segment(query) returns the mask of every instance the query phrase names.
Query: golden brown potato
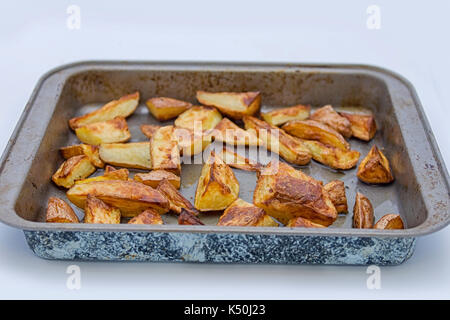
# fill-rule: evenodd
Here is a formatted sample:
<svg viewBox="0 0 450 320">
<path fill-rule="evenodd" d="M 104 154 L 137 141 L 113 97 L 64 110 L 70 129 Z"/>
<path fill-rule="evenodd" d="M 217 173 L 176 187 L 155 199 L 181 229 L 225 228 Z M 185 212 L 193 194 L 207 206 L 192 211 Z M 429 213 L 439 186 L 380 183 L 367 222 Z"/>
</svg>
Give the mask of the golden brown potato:
<svg viewBox="0 0 450 320">
<path fill-rule="evenodd" d="M 404 229 L 404 225 L 400 215 L 396 214 L 386 214 L 378 220 L 378 222 L 374 225 L 374 229 Z"/>
<path fill-rule="evenodd" d="M 99 109 L 83 116 L 74 118 L 69 121 L 69 126 L 74 130 L 78 128 L 89 124 L 111 120 L 117 117 L 121 117 L 125 118 L 131 115 L 136 109 L 138 105 L 139 101 L 139 91 L 134 93 L 126 96 L 121 97 L 120 99 L 111 101 Z"/>
<path fill-rule="evenodd" d="M 290 107 L 277 109 L 270 112 L 265 113 L 261 113 L 262 118 L 269 124 L 274 126 L 278 126 L 283 124 L 292 120 L 305 120 L 309 117 L 310 113 L 310 106 L 300 105 Z"/>
<path fill-rule="evenodd" d="M 81 155 L 85 155 L 89 158 L 93 165 L 99 168 L 103 168 L 104 164 L 99 155 L 99 150 L 98 146 L 96 146 L 85 144 L 77 144 L 79 145 L 74 145 L 61 148 L 60 149 L 61 154 L 66 160 L 72 157 Z"/>
<path fill-rule="evenodd" d="M 323 186 L 325 187 L 323 188 L 327 191 L 330 198 L 338 213 L 346 213 L 348 212 L 348 208 L 344 182 L 339 180 L 334 180 Z"/>
<path fill-rule="evenodd" d="M 152 167 L 150 156 L 150 142 L 135 142 L 131 143 L 122 143 L 104 144 L 100 145 L 99 151 L 100 157 L 104 162 L 113 165 L 122 167 L 140 169 L 151 169 Z"/>
<path fill-rule="evenodd" d="M 226 147 L 223 147 L 222 151 L 216 154 L 221 157 L 222 161 L 231 167 L 247 171 L 252 171 L 259 172 L 263 167 L 261 164 L 251 160 L 231 150 Z"/>
<path fill-rule="evenodd" d="M 113 143 L 124 142 L 128 141 L 131 137 L 126 120 L 122 117 L 116 117 L 114 119 L 102 122 L 98 122 L 79 127 L 74 130 L 79 140 L 85 143 L 93 145 L 98 145 L 106 143 Z"/>
<path fill-rule="evenodd" d="M 178 146 L 180 151 L 180 154 L 184 156 L 192 156 L 200 153 L 205 150 L 207 146 L 211 144 L 212 140 L 212 130 L 202 131 L 204 132 L 198 131 L 192 131 L 187 129 L 181 128 L 175 128 L 175 134 L 177 138 L 178 142 Z"/>
<path fill-rule="evenodd" d="M 269 150 L 278 154 L 287 161 L 288 161 L 294 164 L 304 165 L 310 162 L 311 158 L 311 153 L 307 147 L 299 140 L 289 135 L 283 130 L 277 127 L 270 125 L 264 121 L 246 115 L 243 119 L 246 130 L 255 130 L 256 133 L 262 144 Z"/>
<path fill-rule="evenodd" d="M 178 116 L 174 123 L 175 127 L 181 128 L 188 129 L 192 131 L 204 131 L 212 129 L 222 120 L 222 116 L 217 109 L 211 107 L 199 106 L 195 106 L 190 108 Z"/>
<path fill-rule="evenodd" d="M 138 173 L 134 176 L 134 180 L 144 184 L 153 187 L 151 188 L 156 188 L 159 184 L 159 183 L 165 179 L 171 183 L 176 189 L 180 189 L 180 177 L 170 172 L 163 170 L 154 170 L 148 173 Z"/>
<path fill-rule="evenodd" d="M 373 228 L 374 220 L 374 213 L 373 208 L 368 198 L 361 193 L 357 192 L 356 196 L 355 203 L 353 210 L 353 228 Z"/>
<path fill-rule="evenodd" d="M 327 125 L 338 132 L 346 138 L 350 138 L 352 135 L 351 123 L 348 119 L 340 115 L 335 111 L 331 105 L 327 105 L 323 107 L 316 110 L 310 117 L 310 119 L 323 123 Z"/>
<path fill-rule="evenodd" d="M 213 130 L 213 136 L 215 140 L 223 142 L 230 145 L 251 146 L 257 146 L 261 144 L 254 131 L 253 130 L 249 131 L 244 130 L 235 124 L 227 118 L 223 118 Z"/>
<path fill-rule="evenodd" d="M 377 129 L 375 119 L 372 115 L 367 115 L 355 114 L 340 112 L 339 114 L 349 120 L 351 124 L 352 136 L 361 140 L 365 141 L 369 141 L 373 138 L 375 134 Z"/>
<path fill-rule="evenodd" d="M 96 171 L 96 169 L 93 165 L 88 157 L 83 155 L 72 157 L 65 161 L 58 169 L 52 177 L 53 182 L 59 186 L 69 188 L 73 186 L 76 180 L 80 180 L 86 178 Z"/>
<path fill-rule="evenodd" d="M 238 198 L 239 190 L 239 183 L 230 167 L 223 162 L 221 158 L 211 151 L 209 158 L 202 168 L 201 175 L 198 182 L 195 197 L 195 208 L 201 211 L 207 211 L 222 210 Z"/>
<path fill-rule="evenodd" d="M 204 105 L 215 107 L 222 113 L 236 120 L 240 120 L 246 115 L 252 116 L 259 111 L 261 102 L 261 96 L 259 92 L 214 92 L 197 91 L 197 100 Z"/>
<path fill-rule="evenodd" d="M 158 125 L 149 125 L 143 124 L 145 125 L 141 125 L 140 128 L 142 132 L 147 138 L 151 139 L 151 138 L 156 131 L 160 128 L 162 127 Z"/>
<path fill-rule="evenodd" d="M 150 187 L 140 183 L 131 181 L 110 180 L 112 181 L 100 181 L 76 185 L 69 189 L 66 194 L 68 198 L 72 203 L 81 208 L 85 208 L 87 195 L 90 194 L 98 198 L 106 203 L 119 209 L 124 217 L 132 217 L 137 215 L 146 209 L 151 208 L 155 209 L 159 213 L 166 213 L 169 209 L 169 202 L 160 192 Z"/>
<path fill-rule="evenodd" d="M 353 150 L 344 150 L 328 146 L 320 142 L 312 140 L 302 140 L 303 143 L 310 151 L 314 160 L 321 163 L 334 169 L 345 170 L 351 169 L 356 166 L 360 156 L 360 152 Z"/>
<path fill-rule="evenodd" d="M 238 198 L 226 209 L 219 219 L 217 226 L 247 226 L 278 227 L 278 223 L 265 213 L 263 209 L 257 207 L 250 203 Z"/>
<path fill-rule="evenodd" d="M 162 225 L 163 223 L 162 217 L 155 211 L 151 209 L 147 209 L 129 221 L 128 224 L 145 224 Z"/>
<path fill-rule="evenodd" d="M 288 224 L 285 226 L 290 227 L 295 227 L 314 228 L 325 228 L 325 226 L 313 222 L 307 219 L 301 217 L 297 217 L 289 220 Z"/>
<path fill-rule="evenodd" d="M 178 214 L 180 214 L 183 208 L 187 210 L 193 214 L 197 216 L 198 212 L 192 204 L 167 180 L 165 179 L 158 185 L 157 190 L 166 197 L 170 204 L 170 210 Z"/>
<path fill-rule="evenodd" d="M 362 181 L 366 183 L 375 184 L 384 184 L 392 182 L 394 179 L 390 169 L 389 162 L 382 152 L 374 145 L 371 149 L 366 157 L 362 161 L 359 166 L 357 173 L 357 177 Z"/>
<path fill-rule="evenodd" d="M 171 98 L 161 97 L 152 98 L 147 100 L 146 104 L 149 110 L 156 119 L 160 121 L 166 121 L 176 117 L 188 109 L 193 105 L 189 103 L 184 101 Z"/>
<path fill-rule="evenodd" d="M 178 218 L 178 224 L 181 225 L 204 225 L 204 223 L 197 217 L 191 213 L 187 210 L 183 208 L 182 208 Z"/>
<path fill-rule="evenodd" d="M 73 209 L 63 200 L 59 198 L 54 197 L 50 197 L 48 202 L 46 214 L 46 222 L 53 223 L 79 223 L 79 220 Z"/>
<path fill-rule="evenodd" d="M 120 222 L 121 213 L 119 209 L 111 206 L 105 203 L 91 194 L 88 194 L 86 200 L 85 212 L 84 223 L 97 224 L 119 224 Z"/>
<path fill-rule="evenodd" d="M 150 142 L 150 151 L 151 161 L 153 169 L 160 170 L 164 170 L 172 172 L 180 176 L 181 170 L 181 165 L 180 152 L 178 146 L 178 141 L 174 131 L 174 126 L 165 126 L 158 129 L 153 135 Z"/>
<path fill-rule="evenodd" d="M 98 181 L 119 180 L 127 181 L 128 180 L 129 172 L 127 169 L 123 168 L 118 170 L 115 169 L 111 171 L 111 169 L 107 171 L 105 169 L 104 175 L 89 178 L 75 181 L 75 184 L 80 184 L 93 182 Z"/>
<path fill-rule="evenodd" d="M 299 138 L 309 140 L 316 140 L 326 145 L 344 150 L 349 150 L 350 147 L 348 143 L 341 134 L 336 131 L 328 126 L 322 123 L 312 120 L 305 120 L 303 121 L 295 120 L 289 122 L 282 126 L 285 131 Z"/>
<path fill-rule="evenodd" d="M 290 219 L 300 216 L 313 222 L 327 226 L 333 223 L 337 217 L 337 212 L 327 192 L 323 187 L 321 182 L 314 179 L 286 164 L 282 162 L 272 161 L 262 170 L 258 178 L 253 197 L 253 203 L 257 206 L 263 209 L 270 215 L 284 224 L 288 223 Z"/>
</svg>

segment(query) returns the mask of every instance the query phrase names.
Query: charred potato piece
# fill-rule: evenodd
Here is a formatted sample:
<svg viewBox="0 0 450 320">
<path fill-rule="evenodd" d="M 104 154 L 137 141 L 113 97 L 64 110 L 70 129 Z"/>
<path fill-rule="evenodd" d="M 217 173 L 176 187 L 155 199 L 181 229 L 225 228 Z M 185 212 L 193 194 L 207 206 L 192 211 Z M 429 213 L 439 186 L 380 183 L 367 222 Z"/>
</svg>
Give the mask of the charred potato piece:
<svg viewBox="0 0 450 320">
<path fill-rule="evenodd" d="M 360 152 L 353 150 L 344 150 L 328 146 L 320 142 L 312 140 L 303 140 L 303 143 L 310 151 L 314 160 L 325 165 L 334 169 L 345 170 L 351 169 L 356 166 L 360 156 Z"/>
<path fill-rule="evenodd" d="M 224 163 L 225 163 L 231 167 L 247 171 L 253 171 L 258 172 L 264 167 L 259 163 L 255 162 L 231 150 L 226 147 L 223 147 L 222 151 L 216 155 L 220 156 Z"/>
<path fill-rule="evenodd" d="M 295 120 L 289 122 L 282 126 L 285 131 L 299 138 L 309 140 L 316 140 L 326 145 L 344 150 L 349 150 L 350 147 L 348 143 L 341 134 L 336 131 L 328 126 L 322 123 L 312 120 L 307 120 L 301 121 Z"/>
<path fill-rule="evenodd" d="M 199 106 L 194 106 L 184 112 L 178 116 L 174 123 L 175 127 L 181 128 L 188 129 L 192 131 L 204 131 L 212 129 L 222 120 L 222 116 L 217 109 L 211 107 Z"/>
<path fill-rule="evenodd" d="M 204 225 L 204 223 L 197 217 L 191 213 L 187 210 L 183 208 L 182 208 L 178 218 L 178 224 L 181 225 Z"/>
<path fill-rule="evenodd" d="M 307 219 L 301 217 L 297 217 L 289 220 L 288 224 L 285 226 L 290 227 L 295 227 L 314 228 L 325 228 L 325 226 L 313 222 Z"/>
<path fill-rule="evenodd" d="M 122 117 L 116 117 L 114 119 L 102 122 L 98 122 L 79 127 L 74 130 L 79 140 L 85 143 L 93 145 L 98 145 L 106 143 L 112 143 L 123 142 L 128 141 L 131 137 L 126 120 Z"/>
<path fill-rule="evenodd" d="M 86 201 L 85 212 L 84 223 L 97 224 L 119 224 L 120 222 L 121 213 L 119 209 L 111 206 L 105 203 L 99 199 L 89 194 L 88 193 Z"/>
<path fill-rule="evenodd" d="M 246 130 L 255 130 L 256 133 L 262 144 L 269 150 L 278 154 L 287 161 L 299 165 L 304 165 L 310 162 L 311 158 L 311 153 L 307 147 L 299 140 L 289 135 L 282 129 L 270 125 L 264 121 L 246 115 L 243 119 Z"/>
<path fill-rule="evenodd" d="M 150 142 L 150 151 L 151 161 L 153 169 L 166 170 L 174 173 L 178 175 L 181 173 L 181 164 L 180 153 L 178 145 L 178 141 L 174 131 L 174 126 L 165 126 L 158 129 L 153 135 Z"/>
<path fill-rule="evenodd" d="M 327 191 L 330 198 L 338 213 L 346 213 L 348 212 L 348 208 L 344 182 L 343 182 L 339 180 L 334 180 L 325 185 L 324 184 L 324 189 Z"/>
<path fill-rule="evenodd" d="M 215 107 L 222 113 L 236 120 L 240 120 L 246 115 L 252 116 L 259 111 L 261 102 L 261 96 L 259 92 L 214 92 L 197 91 L 197 100 L 204 105 Z"/>
<path fill-rule="evenodd" d="M 219 219 L 217 226 L 251 226 L 274 227 L 278 227 L 278 223 L 265 213 L 263 209 L 257 207 L 250 203 L 238 198 L 226 209 Z"/>
<path fill-rule="evenodd" d="M 74 145 L 61 148 L 60 149 L 61 154 L 66 160 L 72 157 L 81 155 L 85 155 L 89 158 L 93 165 L 99 168 L 103 168 L 104 164 L 99 155 L 99 150 L 98 146 L 96 146 L 85 144 L 77 144 L 79 145 Z"/>
<path fill-rule="evenodd" d="M 195 197 L 195 208 L 201 211 L 207 211 L 222 210 L 238 198 L 239 190 L 239 183 L 230 167 L 224 163 L 220 157 L 219 157 L 212 151 L 207 161 L 202 168 L 201 175 L 198 182 Z"/>
<path fill-rule="evenodd" d="M 117 117 L 121 117 L 125 118 L 131 115 L 136 109 L 138 105 L 139 101 L 139 91 L 134 93 L 126 96 L 121 97 L 120 99 L 111 101 L 99 109 L 83 116 L 74 118 L 69 121 L 69 126 L 74 130 L 78 128 L 89 124 L 111 120 Z"/>
<path fill-rule="evenodd" d="M 161 181 L 166 180 L 172 184 L 176 189 L 180 189 L 180 177 L 170 172 L 163 170 L 154 170 L 148 173 L 138 173 L 134 176 L 134 180 L 136 181 L 152 187 L 152 188 L 156 188 L 159 184 Z"/>
<path fill-rule="evenodd" d="M 346 138 L 350 138 L 352 135 L 351 123 L 348 119 L 340 115 L 335 111 L 331 105 L 327 105 L 323 107 L 316 110 L 310 117 L 310 119 L 323 123 L 327 125 L 338 132 Z"/>
<path fill-rule="evenodd" d="M 244 130 L 235 124 L 227 118 L 223 118 L 218 124 L 213 131 L 213 136 L 215 140 L 224 142 L 225 143 L 231 145 L 252 146 L 256 146 L 260 145 L 260 142 L 253 130 L 249 131 Z"/>
<path fill-rule="evenodd" d="M 79 220 L 73 209 L 63 200 L 59 198 L 54 197 L 50 197 L 48 202 L 46 214 L 46 222 L 53 223 L 79 223 Z"/>
<path fill-rule="evenodd" d="M 193 105 L 189 103 L 184 101 L 171 98 L 163 97 L 150 98 L 146 103 L 147 107 L 152 114 L 157 120 L 162 121 L 166 121 L 176 117 L 188 109 Z"/>
<path fill-rule="evenodd" d="M 386 214 L 378 220 L 378 222 L 374 225 L 374 229 L 404 229 L 404 225 L 400 215 L 396 214 Z"/>
<path fill-rule="evenodd" d="M 75 181 L 75 184 L 80 184 L 93 182 L 98 181 L 119 180 L 127 181 L 128 180 L 129 172 L 127 169 L 124 168 L 122 169 L 110 171 L 110 170 L 106 171 L 105 169 L 104 175 L 89 178 Z"/>
<path fill-rule="evenodd" d="M 69 188 L 73 186 L 76 180 L 80 180 L 86 178 L 96 171 L 96 169 L 93 165 L 88 157 L 84 155 L 79 156 L 71 157 L 62 164 L 55 173 L 52 177 L 53 182 L 59 186 Z"/>
<path fill-rule="evenodd" d="M 135 142 L 133 143 L 124 143 L 102 144 L 99 149 L 100 158 L 106 163 L 117 166 L 129 168 L 142 169 L 151 169 L 152 167 L 150 156 L 150 142 Z"/>
<path fill-rule="evenodd" d="M 316 180 L 286 164 L 278 161 L 272 161 L 263 169 L 259 175 L 253 197 L 253 203 L 257 206 L 265 210 L 268 214 L 284 224 L 288 223 L 291 218 L 302 217 L 325 226 L 331 225 L 337 218 L 337 212 L 327 192 L 323 187 L 321 182 Z"/>
<path fill-rule="evenodd" d="M 363 228 L 373 228 L 374 220 L 374 213 L 372 205 L 367 197 L 357 191 L 355 203 L 353 210 L 353 227 L 362 229 Z"/>
<path fill-rule="evenodd" d="M 151 209 L 147 209 L 129 221 L 128 224 L 145 224 L 162 225 L 163 223 L 162 217 L 155 211 Z"/>
<path fill-rule="evenodd" d="M 155 125 L 147 125 L 143 124 L 145 125 L 141 125 L 140 128 L 142 132 L 147 138 L 151 139 L 151 138 L 156 131 L 160 128 L 161 128 L 161 126 Z"/>
<path fill-rule="evenodd" d="M 278 126 L 290 121 L 295 120 L 305 120 L 309 117 L 310 113 L 310 106 L 300 105 L 278 109 L 265 113 L 261 113 L 262 118 L 269 124 L 274 126 Z"/>
<path fill-rule="evenodd" d="M 170 204 L 170 210 L 178 214 L 180 214 L 183 208 L 195 215 L 199 214 L 198 213 L 194 206 L 167 180 L 165 179 L 158 185 L 157 190 L 167 198 Z"/>
<path fill-rule="evenodd" d="M 377 129 L 375 119 L 372 115 L 368 115 L 354 114 L 342 112 L 339 114 L 347 119 L 348 119 L 351 124 L 352 136 L 361 140 L 365 141 L 369 141 L 373 138 L 375 134 Z"/>
<path fill-rule="evenodd" d="M 147 208 L 152 208 L 159 213 L 166 213 L 169 209 L 169 202 L 160 192 L 150 187 L 140 183 L 131 181 L 110 180 L 112 181 L 99 181 L 76 185 L 69 189 L 66 194 L 69 200 L 75 205 L 80 208 L 85 208 L 87 195 L 90 194 L 110 205 L 120 209 L 124 217 L 132 217 L 137 215 Z"/>
<path fill-rule="evenodd" d="M 359 166 L 357 173 L 357 177 L 362 181 L 366 183 L 373 184 L 386 184 L 392 182 L 394 178 L 391 172 L 388 159 L 384 155 L 377 147 L 375 144 L 371 149 L 366 157 L 362 161 Z"/>
</svg>

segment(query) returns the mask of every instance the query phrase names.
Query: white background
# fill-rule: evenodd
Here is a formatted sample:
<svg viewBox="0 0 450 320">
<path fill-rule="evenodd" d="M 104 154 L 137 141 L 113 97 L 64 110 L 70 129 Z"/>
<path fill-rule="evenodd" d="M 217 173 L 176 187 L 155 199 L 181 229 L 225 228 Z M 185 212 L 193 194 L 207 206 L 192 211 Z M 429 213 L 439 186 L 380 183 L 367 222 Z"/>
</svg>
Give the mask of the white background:
<svg viewBox="0 0 450 320">
<path fill-rule="evenodd" d="M 185 1 L 94 1 L 1 1 L 0 55 L 1 85 L 0 150 L 4 148 L 38 78 L 51 68 L 70 62 L 92 59 L 237 61 L 280 62 L 337 62 L 373 64 L 394 70 L 409 79 L 417 90 L 447 165 L 450 165 L 449 85 L 448 74 L 450 70 L 448 32 L 450 28 L 450 1 L 310 1 Z M 219 298 L 252 299 L 350 298 L 450 298 L 450 228 L 418 240 L 416 252 L 410 260 L 401 266 L 381 268 L 381 290 L 369 290 L 366 286 L 366 267 L 255 265 L 215 265 L 147 263 L 81 263 L 82 286 L 80 290 L 68 290 L 66 284 L 68 262 L 42 260 L 34 256 L 27 246 L 21 231 L 0 224 L 0 298 L 195 298 L 212 299 Z M 71 30 L 66 26 L 67 8 L 72 3 L 81 8 L 81 30 Z M 367 6 L 377 4 L 381 11 L 381 30 L 367 29 Z"/>
</svg>

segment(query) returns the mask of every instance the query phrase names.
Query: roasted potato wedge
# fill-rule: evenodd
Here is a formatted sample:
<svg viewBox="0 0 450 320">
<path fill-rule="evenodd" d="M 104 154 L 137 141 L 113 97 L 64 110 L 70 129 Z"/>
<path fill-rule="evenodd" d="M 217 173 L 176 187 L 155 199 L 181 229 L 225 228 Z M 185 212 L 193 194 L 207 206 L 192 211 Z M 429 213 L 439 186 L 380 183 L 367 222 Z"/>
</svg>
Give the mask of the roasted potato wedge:
<svg viewBox="0 0 450 320">
<path fill-rule="evenodd" d="M 374 136 L 376 132 L 377 128 L 374 116 L 372 115 L 351 114 L 351 113 L 340 112 L 339 114 L 349 120 L 351 124 L 352 136 L 361 140 L 366 141 L 370 141 Z"/>
<path fill-rule="evenodd" d="M 86 155 L 81 155 L 72 157 L 65 161 L 58 169 L 52 177 L 53 182 L 59 186 L 69 188 L 73 186 L 76 180 L 86 179 L 90 175 L 97 170 Z"/>
<path fill-rule="evenodd" d="M 180 176 L 181 170 L 181 164 L 180 153 L 178 145 L 178 140 L 175 134 L 173 126 L 165 126 L 158 129 L 153 135 L 150 142 L 150 151 L 151 161 L 153 169 L 160 170 L 164 170 L 172 172 Z"/>
<path fill-rule="evenodd" d="M 253 130 L 247 131 L 241 128 L 235 124 L 227 118 L 223 118 L 217 125 L 214 129 L 212 134 L 214 139 L 225 143 L 230 145 L 253 146 L 257 146 L 261 144 L 256 134 Z"/>
<path fill-rule="evenodd" d="M 53 223 L 79 223 L 79 220 L 73 209 L 63 200 L 59 198 L 54 197 L 50 197 L 48 202 L 46 214 L 46 222 Z"/>
<path fill-rule="evenodd" d="M 282 126 L 282 130 L 283 129 L 290 134 L 299 138 L 309 140 L 316 140 L 326 145 L 344 150 L 349 150 L 350 147 L 348 142 L 344 138 L 341 134 L 336 131 L 328 126 L 322 123 L 312 120 L 305 120 L 303 121 L 295 120 L 289 122 Z"/>
<path fill-rule="evenodd" d="M 89 124 L 111 120 L 117 117 L 121 117 L 125 118 L 131 115 L 136 109 L 138 105 L 139 101 L 139 91 L 134 93 L 126 96 L 121 97 L 120 99 L 111 101 L 99 109 L 95 111 L 85 115 L 78 117 L 69 120 L 69 126 L 74 130 L 78 128 Z"/>
<path fill-rule="evenodd" d="M 180 177 L 171 172 L 170 172 L 163 170 L 154 170 L 148 173 L 138 173 L 134 176 L 134 180 L 136 181 L 152 187 L 152 188 L 156 188 L 158 186 L 161 181 L 166 180 L 172 184 L 176 189 L 180 189 Z"/>
<path fill-rule="evenodd" d="M 272 219 L 273 218 L 266 214 L 264 210 L 255 206 L 254 205 L 243 200 L 238 198 L 226 209 L 219 219 L 217 226 L 251 226 L 274 227 L 278 227 L 278 223 Z"/>
<path fill-rule="evenodd" d="M 111 206 L 105 203 L 99 199 L 89 194 L 88 193 L 86 200 L 85 212 L 84 223 L 99 224 L 119 224 L 120 222 L 121 213 L 119 209 Z"/>
<path fill-rule="evenodd" d="M 374 225 L 374 229 L 404 229 L 404 225 L 400 215 L 396 214 L 386 214 L 378 220 L 378 222 Z"/>
<path fill-rule="evenodd" d="M 334 169 L 345 170 L 351 169 L 356 166 L 360 156 L 360 152 L 353 150 L 346 150 L 330 147 L 320 142 L 312 140 L 302 140 L 303 143 L 310 151 L 314 160 L 325 165 Z"/>
<path fill-rule="evenodd" d="M 167 180 L 165 179 L 158 185 L 157 190 L 167 198 L 170 204 L 170 210 L 178 214 L 180 214 L 183 208 L 195 215 L 198 215 L 198 212 L 192 204 Z"/>
<path fill-rule="evenodd" d="M 224 163 L 220 157 L 216 155 L 214 151 L 212 151 L 208 159 L 202 168 L 201 175 L 198 182 L 195 197 L 195 208 L 201 211 L 207 211 L 222 210 L 238 198 L 239 190 L 239 183 L 230 167 Z"/>
<path fill-rule="evenodd" d="M 102 122 L 98 122 L 79 127 L 74 130 L 79 140 L 85 143 L 93 145 L 98 145 L 106 143 L 113 143 L 124 142 L 128 141 L 131 137 L 126 120 L 122 117 L 116 117 L 114 119 Z"/>
<path fill-rule="evenodd" d="M 301 217 L 297 217 L 289 220 L 288 224 L 285 226 L 290 227 L 295 227 L 314 228 L 324 228 L 326 227 L 320 224 L 316 223 L 315 223 L 307 219 Z"/>
<path fill-rule="evenodd" d="M 162 217 L 155 211 L 151 209 L 147 209 L 129 221 L 128 224 L 147 224 L 162 225 L 163 223 Z"/>
<path fill-rule="evenodd" d="M 101 181 L 75 185 L 67 191 L 66 195 L 70 201 L 78 207 L 85 208 L 87 195 L 90 194 L 110 205 L 120 209 L 123 217 L 132 217 L 137 215 L 146 209 L 152 208 L 159 213 L 166 213 L 169 209 L 169 201 L 158 191 L 141 183 L 130 181 L 110 180 L 112 181 Z"/>
<path fill-rule="evenodd" d="M 157 97 L 147 100 L 146 103 L 147 107 L 152 114 L 157 120 L 162 121 L 166 121 L 176 117 L 191 107 L 192 107 L 192 104 L 187 102 L 171 98 L 163 97 Z"/>
<path fill-rule="evenodd" d="M 178 116 L 174 123 L 175 126 L 179 128 L 189 129 L 189 130 L 198 132 L 199 131 L 204 131 L 212 129 L 222 120 L 222 116 L 218 110 L 214 108 L 210 107 L 200 106 L 193 106 Z"/>
<path fill-rule="evenodd" d="M 215 107 L 222 113 L 236 120 L 240 120 L 246 115 L 251 116 L 255 114 L 259 111 L 261 102 L 261 96 L 259 92 L 214 92 L 197 91 L 197 100 L 204 105 Z"/>
<path fill-rule="evenodd" d="M 178 142 L 178 146 L 180 151 L 180 154 L 184 156 L 192 156 L 200 153 L 206 149 L 206 147 L 210 145 L 212 141 L 212 130 L 204 131 L 205 132 L 197 131 L 192 131 L 187 129 L 181 128 L 175 128 L 175 134 L 177 138 Z"/>
<path fill-rule="evenodd" d="M 323 107 L 316 110 L 310 117 L 310 119 L 323 123 L 327 125 L 338 132 L 346 138 L 350 138 L 352 135 L 351 123 L 348 119 L 340 115 L 335 111 L 331 105 L 327 105 Z"/>
<path fill-rule="evenodd" d="M 60 152 L 64 159 L 68 159 L 72 157 L 81 155 L 85 155 L 89 158 L 93 165 L 99 168 L 103 168 L 105 164 L 103 162 L 100 158 L 99 154 L 99 150 L 98 146 L 96 146 L 85 144 L 74 145 L 60 148 Z"/>
<path fill-rule="evenodd" d="M 251 160 L 231 150 L 226 147 L 223 147 L 223 150 L 216 155 L 220 156 L 224 163 L 225 163 L 231 167 L 247 171 L 253 171 L 258 172 L 264 167 L 261 164 Z"/>
<path fill-rule="evenodd" d="M 264 121 L 246 115 L 243 119 L 246 130 L 255 130 L 256 133 L 262 144 L 269 150 L 277 153 L 286 160 L 294 164 L 304 165 L 310 162 L 311 158 L 311 153 L 307 147 L 299 140 L 289 135 L 283 130 L 277 127 L 270 125 Z"/>
<path fill-rule="evenodd" d="M 290 121 L 295 120 L 305 120 L 309 117 L 310 113 L 310 106 L 300 105 L 290 107 L 277 109 L 266 113 L 261 113 L 262 118 L 268 123 L 273 126 L 278 126 Z"/>
<path fill-rule="evenodd" d="M 348 208 L 344 182 L 339 180 L 334 180 L 324 185 L 324 189 L 327 191 L 330 198 L 338 213 L 346 213 L 348 212 Z"/>
<path fill-rule="evenodd" d="M 147 138 L 151 139 L 151 138 L 156 131 L 160 128 L 161 128 L 161 126 L 155 125 L 147 125 L 143 124 L 145 125 L 141 125 L 140 128 L 142 132 Z"/>
<path fill-rule="evenodd" d="M 105 169 L 104 175 L 100 176 L 93 177 L 75 181 L 75 184 L 80 184 L 93 182 L 98 181 L 119 180 L 127 181 L 128 180 L 129 172 L 127 169 L 123 168 L 124 169 L 115 170 L 111 171 L 111 170 L 106 171 Z"/>
<path fill-rule="evenodd" d="M 374 222 L 374 213 L 372 205 L 367 197 L 357 191 L 355 203 L 353 210 L 353 227 L 362 229 L 363 228 L 373 228 Z"/>
<path fill-rule="evenodd" d="M 132 143 L 123 143 L 101 144 L 99 150 L 100 158 L 106 163 L 117 166 L 129 168 L 142 169 L 152 169 L 152 166 L 150 156 L 150 142 L 134 142 Z"/>
<path fill-rule="evenodd" d="M 178 217 L 178 224 L 181 225 L 204 225 L 204 223 L 197 217 L 187 210 L 183 208 L 182 207 L 181 212 Z"/>
<path fill-rule="evenodd" d="M 253 203 L 257 206 L 263 209 L 270 215 L 284 224 L 288 223 L 291 218 L 302 217 L 325 226 L 332 224 L 337 219 L 337 212 L 327 192 L 323 187 L 321 182 L 316 180 L 286 164 L 278 161 L 271 161 L 261 172 L 258 178 L 253 197 Z"/>
<path fill-rule="evenodd" d="M 392 175 L 388 159 L 384 155 L 377 147 L 375 144 L 371 149 L 368 154 L 361 162 L 358 168 L 357 177 L 362 181 L 366 183 L 373 184 L 386 184 L 392 182 L 394 179 L 393 175 Z"/>
</svg>

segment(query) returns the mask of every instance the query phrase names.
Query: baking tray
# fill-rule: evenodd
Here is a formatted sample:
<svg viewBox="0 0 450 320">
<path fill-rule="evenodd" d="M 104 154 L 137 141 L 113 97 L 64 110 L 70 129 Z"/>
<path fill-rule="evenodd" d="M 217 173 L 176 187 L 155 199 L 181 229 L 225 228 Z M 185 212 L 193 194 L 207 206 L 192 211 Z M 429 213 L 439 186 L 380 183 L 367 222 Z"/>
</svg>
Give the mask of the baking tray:
<svg viewBox="0 0 450 320">
<path fill-rule="evenodd" d="M 39 81 L 2 156 L 0 171 L 0 202 L 2 209 L 0 221 L 23 230 L 29 246 L 38 257 L 50 259 L 93 260 L 186 261 L 193 262 L 344 264 L 374 264 L 385 265 L 402 263 L 413 254 L 417 236 L 438 231 L 449 223 L 449 177 L 418 98 L 410 83 L 397 74 L 377 67 L 358 65 L 214 63 L 132 62 L 83 62 L 62 66 L 47 73 Z M 49 179 L 63 160 L 58 151 L 60 147 L 76 143 L 76 136 L 68 130 L 67 119 L 90 111 L 108 101 L 137 90 L 141 93 L 141 104 L 128 121 L 134 142 L 146 140 L 138 128 L 141 123 L 156 123 L 143 105 L 147 98 L 158 96 L 166 96 L 194 102 L 197 89 L 216 91 L 261 91 L 263 110 L 303 103 L 318 107 L 329 103 L 338 109 L 367 109 L 375 113 L 378 131 L 373 141 L 366 143 L 351 139 L 351 147 L 362 153 L 361 160 L 374 143 L 383 148 L 390 161 L 396 181 L 388 186 L 369 186 L 358 181 L 355 170 L 336 171 L 314 162 L 300 169 L 325 183 L 336 178 L 345 181 L 350 212 L 353 205 L 356 191 L 360 191 L 370 199 L 374 207 L 376 219 L 387 213 L 400 213 L 407 228 L 402 230 L 351 229 L 352 214 L 341 215 L 331 227 L 322 229 L 255 227 L 217 227 L 218 215 L 201 214 L 206 226 L 179 226 L 170 214 L 164 215 L 166 225 L 113 225 L 44 223 L 47 200 L 51 195 L 65 198 L 64 190 L 57 188 Z M 184 164 L 182 170 L 182 193 L 192 201 L 201 166 Z M 254 173 L 234 170 L 241 186 L 240 197 L 251 202 L 256 179 Z"/>
</svg>

